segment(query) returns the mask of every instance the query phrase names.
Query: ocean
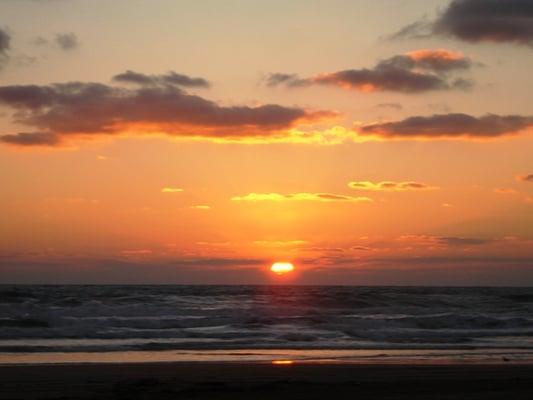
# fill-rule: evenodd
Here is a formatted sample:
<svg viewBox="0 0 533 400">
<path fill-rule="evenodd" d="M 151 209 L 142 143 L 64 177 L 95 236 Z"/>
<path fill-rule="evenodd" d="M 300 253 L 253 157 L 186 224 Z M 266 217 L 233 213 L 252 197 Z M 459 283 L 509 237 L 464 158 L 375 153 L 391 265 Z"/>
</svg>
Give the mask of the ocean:
<svg viewBox="0 0 533 400">
<path fill-rule="evenodd" d="M 116 286 L 108 285 L 86 286 L 2 285 L 0 289 L 0 363 L 12 361 L 74 359 L 93 359 L 99 354 L 106 359 L 116 359 L 117 354 L 134 354 L 143 359 L 142 354 L 157 354 L 195 360 L 210 355 L 216 359 L 241 358 L 271 359 L 320 356 L 325 359 L 340 357 L 386 357 L 408 351 L 412 354 L 454 354 L 463 357 L 484 355 L 533 359 L 533 288 L 369 287 L 295 286 Z"/>
</svg>

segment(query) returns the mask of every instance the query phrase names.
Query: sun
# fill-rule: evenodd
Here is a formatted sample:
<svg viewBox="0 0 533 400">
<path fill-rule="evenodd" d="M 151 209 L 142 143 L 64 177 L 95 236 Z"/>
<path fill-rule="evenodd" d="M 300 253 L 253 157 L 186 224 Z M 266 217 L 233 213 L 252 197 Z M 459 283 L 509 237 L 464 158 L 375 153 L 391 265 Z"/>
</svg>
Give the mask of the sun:
<svg viewBox="0 0 533 400">
<path fill-rule="evenodd" d="M 288 262 L 277 262 L 273 263 L 270 269 L 271 271 L 272 272 L 276 274 L 281 275 L 292 272 L 294 270 L 294 266 L 292 263 Z"/>
</svg>

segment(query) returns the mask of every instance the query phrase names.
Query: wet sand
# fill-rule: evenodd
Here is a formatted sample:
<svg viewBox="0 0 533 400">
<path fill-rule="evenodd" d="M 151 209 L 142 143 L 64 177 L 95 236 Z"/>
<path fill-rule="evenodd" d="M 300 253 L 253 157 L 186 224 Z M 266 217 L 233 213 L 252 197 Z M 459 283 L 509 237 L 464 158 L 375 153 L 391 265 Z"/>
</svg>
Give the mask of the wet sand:
<svg viewBox="0 0 533 400">
<path fill-rule="evenodd" d="M 533 365 L 394 365 L 306 364 L 228 363 L 145 363 L 143 364 L 25 365 L 0 366 L 0 399 L 155 399 L 248 399 L 399 399 L 531 399 L 533 391 Z"/>
</svg>

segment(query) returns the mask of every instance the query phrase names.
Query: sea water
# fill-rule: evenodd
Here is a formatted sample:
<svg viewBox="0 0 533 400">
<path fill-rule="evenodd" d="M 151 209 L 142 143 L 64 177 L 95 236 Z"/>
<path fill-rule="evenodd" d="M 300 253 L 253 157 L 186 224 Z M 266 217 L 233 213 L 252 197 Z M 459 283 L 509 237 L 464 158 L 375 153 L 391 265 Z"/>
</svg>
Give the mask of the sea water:
<svg viewBox="0 0 533 400">
<path fill-rule="evenodd" d="M 78 359 L 81 353 L 88 359 L 114 358 L 111 354 L 135 354 L 140 359 L 148 352 L 158 352 L 163 358 L 181 355 L 193 360 L 208 356 L 215 359 L 276 359 L 288 355 L 320 355 L 321 359 L 402 354 L 407 351 L 421 355 L 444 351 L 452 354 L 521 355 L 523 360 L 533 354 L 533 288 L 359 287 L 303 286 L 110 286 L 59 286 L 3 285 L 0 289 L 0 363 L 10 359 L 48 360 L 62 354 L 64 359 Z"/>
</svg>

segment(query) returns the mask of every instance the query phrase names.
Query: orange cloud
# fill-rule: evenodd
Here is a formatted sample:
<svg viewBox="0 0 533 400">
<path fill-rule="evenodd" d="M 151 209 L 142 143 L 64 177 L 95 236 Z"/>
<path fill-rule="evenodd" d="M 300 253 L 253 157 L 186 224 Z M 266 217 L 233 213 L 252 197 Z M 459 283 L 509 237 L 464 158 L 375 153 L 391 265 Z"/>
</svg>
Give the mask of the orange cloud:
<svg viewBox="0 0 533 400">
<path fill-rule="evenodd" d="M 211 208 L 210 206 L 206 205 L 194 205 L 190 207 L 191 209 L 202 210 L 210 210 Z"/>
<path fill-rule="evenodd" d="M 173 187 L 165 187 L 161 189 L 161 193 L 179 193 L 185 191 L 181 188 Z"/>
<path fill-rule="evenodd" d="M 406 53 L 406 55 L 416 62 L 421 64 L 428 63 L 426 64 L 434 70 L 452 68 L 465 68 L 469 67 L 465 63 L 468 59 L 460 52 L 456 52 L 445 49 L 421 49 Z"/>
</svg>

